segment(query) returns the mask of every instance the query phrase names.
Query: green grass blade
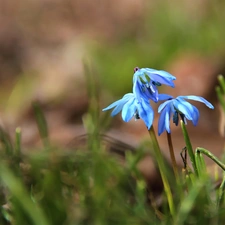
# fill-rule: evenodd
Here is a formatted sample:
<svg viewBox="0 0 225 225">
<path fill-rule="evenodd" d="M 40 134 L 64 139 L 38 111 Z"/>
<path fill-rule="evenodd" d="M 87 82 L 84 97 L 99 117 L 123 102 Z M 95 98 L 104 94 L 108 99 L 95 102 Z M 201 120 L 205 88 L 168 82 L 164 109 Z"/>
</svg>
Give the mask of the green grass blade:
<svg viewBox="0 0 225 225">
<path fill-rule="evenodd" d="M 37 204 L 33 203 L 28 194 L 20 179 L 15 176 L 7 167 L 7 166 L 2 163 L 0 165 L 0 178 L 9 190 L 12 196 L 14 196 L 21 205 L 25 212 L 30 218 L 33 222 L 34 225 L 48 225 L 50 224 L 47 219 L 40 207 Z"/>
<path fill-rule="evenodd" d="M 43 144 L 45 147 L 49 147 L 48 133 L 48 129 L 47 122 L 44 115 L 43 111 L 42 111 L 40 106 L 38 102 L 33 102 L 33 104 L 32 104 L 34 112 L 38 127 L 39 131 L 39 133 L 41 137 Z"/>
<path fill-rule="evenodd" d="M 14 150 L 13 151 L 13 147 L 9 136 L 0 126 L 0 141 L 2 144 L 4 148 L 7 155 L 12 155 Z"/>
<path fill-rule="evenodd" d="M 197 168 L 199 175 L 199 176 L 203 176 L 206 175 L 206 166 L 202 153 L 198 151 L 196 151 L 195 154 L 195 159 Z"/>
<path fill-rule="evenodd" d="M 220 75 L 219 74 L 218 79 L 219 83 L 221 87 L 221 91 L 224 95 L 225 93 L 225 80 L 224 76 Z"/>
<path fill-rule="evenodd" d="M 186 127 L 183 121 L 182 120 L 180 121 L 183 134 L 186 145 L 188 152 L 188 154 L 190 158 L 195 174 L 198 175 L 198 172 L 195 160 L 195 158 L 193 150 L 189 137 Z"/>
<path fill-rule="evenodd" d="M 221 206 L 224 200 L 224 196 L 225 184 L 225 174 L 224 172 L 223 179 L 219 188 L 219 190 L 218 203 L 217 202 L 218 207 L 222 207 Z"/>
<path fill-rule="evenodd" d="M 166 170 L 161 151 L 157 140 L 153 126 L 152 125 L 149 131 L 149 135 L 150 135 L 154 150 L 154 152 L 159 169 L 165 191 L 167 198 L 171 215 L 173 218 L 175 215 L 175 208 L 172 194 L 171 190 L 166 173 Z"/>
<path fill-rule="evenodd" d="M 176 215 L 177 215 L 176 219 L 174 224 L 180 225 L 185 224 L 185 222 L 188 216 L 195 205 L 196 203 L 196 199 L 197 197 L 200 193 L 204 186 L 204 182 L 201 180 L 195 180 L 195 184 L 192 187 L 185 199 L 182 200 L 180 207 Z"/>
<path fill-rule="evenodd" d="M 21 129 L 19 126 L 17 129 L 16 127 L 15 136 L 15 151 L 16 155 L 20 155 L 21 151 Z"/>
<path fill-rule="evenodd" d="M 223 94 L 221 89 L 218 85 L 216 88 L 216 92 L 220 103 L 224 111 L 225 111 L 225 103 L 224 94 Z"/>
<path fill-rule="evenodd" d="M 224 164 L 214 155 L 209 151 L 206 149 L 198 147 L 196 150 L 196 152 L 200 152 L 204 154 L 210 158 L 211 159 L 225 171 L 225 164 Z"/>
</svg>

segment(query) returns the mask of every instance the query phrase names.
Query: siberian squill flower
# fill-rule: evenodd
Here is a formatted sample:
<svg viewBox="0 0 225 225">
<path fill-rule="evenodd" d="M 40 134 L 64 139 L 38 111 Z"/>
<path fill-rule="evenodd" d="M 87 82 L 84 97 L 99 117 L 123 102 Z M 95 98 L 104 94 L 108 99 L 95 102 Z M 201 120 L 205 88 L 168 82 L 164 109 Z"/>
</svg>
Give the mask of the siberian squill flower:
<svg viewBox="0 0 225 225">
<path fill-rule="evenodd" d="M 214 109 L 213 105 L 205 99 L 202 97 L 192 95 L 188 96 L 179 96 L 176 98 L 172 98 L 174 97 L 164 94 L 159 94 L 159 100 L 167 100 L 159 106 L 158 111 L 160 113 L 161 113 L 159 118 L 158 125 L 158 133 L 159 135 L 165 131 L 166 130 L 169 134 L 170 132 L 170 119 L 172 114 L 173 116 L 173 121 L 177 126 L 178 124 L 179 116 L 183 121 L 186 125 L 187 123 L 186 119 L 191 120 L 195 127 L 197 125 L 199 117 L 199 110 L 194 106 L 185 100 L 185 99 L 198 101 L 203 103 L 208 107 L 211 109 Z"/>
<path fill-rule="evenodd" d="M 167 72 L 162 70 L 158 70 L 147 68 L 141 68 L 136 67 L 134 70 L 133 81 L 133 93 L 136 95 L 137 99 L 144 98 L 152 100 L 155 102 L 158 102 L 158 89 L 157 87 L 162 85 L 162 84 L 174 87 L 174 83 L 173 82 L 176 78 L 176 77 Z"/>
<path fill-rule="evenodd" d="M 136 97 L 133 93 L 129 93 L 124 95 L 122 99 L 116 101 L 107 107 L 102 110 L 105 111 L 114 108 L 111 114 L 111 116 L 115 116 L 117 114 L 122 110 L 122 119 L 126 122 L 130 121 L 133 116 L 136 120 L 141 118 L 144 122 L 148 129 L 150 129 L 151 125 L 152 125 L 154 116 L 154 112 L 148 100 L 141 97 L 138 101 Z"/>
</svg>

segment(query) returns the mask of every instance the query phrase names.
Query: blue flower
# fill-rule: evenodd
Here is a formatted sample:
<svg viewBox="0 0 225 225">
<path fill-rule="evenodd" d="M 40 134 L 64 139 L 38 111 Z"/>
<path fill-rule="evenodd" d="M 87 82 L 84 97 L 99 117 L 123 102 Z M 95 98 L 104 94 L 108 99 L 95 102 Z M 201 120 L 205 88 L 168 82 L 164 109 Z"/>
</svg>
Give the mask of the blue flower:
<svg viewBox="0 0 225 225">
<path fill-rule="evenodd" d="M 170 120 L 172 113 L 173 115 L 173 124 L 174 122 L 177 126 L 178 125 L 179 115 L 186 125 L 187 121 L 185 120 L 191 120 L 195 127 L 197 125 L 199 117 L 199 110 L 194 106 L 185 100 L 185 99 L 198 101 L 203 103 L 208 107 L 212 109 L 214 109 L 213 105 L 206 100 L 202 97 L 192 95 L 188 96 L 180 96 L 176 98 L 174 98 L 171 96 L 164 94 L 159 94 L 159 100 L 167 100 L 159 106 L 158 111 L 160 113 L 161 113 L 159 118 L 158 125 L 158 134 L 160 135 L 166 130 L 169 134 L 170 132 Z"/>
<path fill-rule="evenodd" d="M 130 121 L 133 116 L 136 120 L 141 118 L 145 123 L 148 129 L 150 129 L 151 125 L 152 125 L 154 116 L 154 112 L 148 100 L 145 99 L 141 97 L 139 101 L 133 93 L 129 93 L 124 95 L 122 99 L 118 100 L 102 110 L 105 111 L 114 108 L 111 114 L 111 116 L 115 116 L 117 114 L 122 110 L 122 119 L 126 122 Z"/>
<path fill-rule="evenodd" d="M 134 70 L 133 83 L 133 93 L 136 95 L 137 99 L 143 98 L 153 100 L 154 102 L 158 102 L 158 89 L 157 87 L 162 85 L 162 84 L 174 87 L 174 83 L 173 82 L 176 78 L 169 73 L 165 71 L 161 70 L 157 70 L 148 68 L 143 68 L 139 69 L 137 66 Z"/>
</svg>

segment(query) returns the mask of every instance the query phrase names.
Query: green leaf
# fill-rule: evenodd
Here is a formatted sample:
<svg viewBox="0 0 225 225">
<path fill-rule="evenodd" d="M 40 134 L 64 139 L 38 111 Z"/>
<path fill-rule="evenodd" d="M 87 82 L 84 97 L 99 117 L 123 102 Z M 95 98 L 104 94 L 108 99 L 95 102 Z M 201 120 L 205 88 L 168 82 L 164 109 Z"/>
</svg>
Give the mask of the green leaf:
<svg viewBox="0 0 225 225">
<path fill-rule="evenodd" d="M 190 158 L 195 174 L 198 176 L 198 172 L 195 160 L 195 158 L 191 142 L 190 141 L 189 136 L 187 131 L 186 126 L 182 120 L 180 121 L 183 134 L 186 145 L 188 152 L 188 154 Z"/>
<path fill-rule="evenodd" d="M 15 197 L 25 212 L 30 218 L 33 222 L 34 225 L 48 225 L 50 224 L 47 219 L 44 213 L 40 207 L 37 204 L 33 203 L 28 194 L 23 184 L 19 178 L 15 176 L 12 172 L 5 164 L 1 162 L 0 167 L 0 178 L 3 183 L 9 190 L 12 196 Z"/>
</svg>

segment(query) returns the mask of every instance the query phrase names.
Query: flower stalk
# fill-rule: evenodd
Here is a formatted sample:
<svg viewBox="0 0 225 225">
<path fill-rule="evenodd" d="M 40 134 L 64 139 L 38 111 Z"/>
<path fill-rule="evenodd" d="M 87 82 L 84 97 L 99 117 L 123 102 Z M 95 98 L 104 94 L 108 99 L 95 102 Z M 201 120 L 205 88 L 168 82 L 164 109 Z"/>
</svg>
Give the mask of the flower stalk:
<svg viewBox="0 0 225 225">
<path fill-rule="evenodd" d="M 172 142 L 171 133 L 166 132 L 167 134 L 167 138 L 169 149 L 171 161 L 173 170 L 176 180 L 177 181 L 179 181 L 179 178 L 178 169 L 175 156 Z"/>
<path fill-rule="evenodd" d="M 198 173 L 200 177 L 205 176 L 207 174 L 206 171 L 206 167 L 204 159 L 202 153 L 200 151 L 196 151 L 195 154 L 196 168 L 197 166 Z"/>
<path fill-rule="evenodd" d="M 174 219 L 175 217 L 175 210 L 171 188 L 168 181 L 167 170 L 165 166 L 162 154 L 160 150 L 154 129 L 152 125 L 154 120 L 154 111 L 151 105 L 152 103 L 156 103 L 160 101 L 165 101 L 159 105 L 158 110 L 160 114 L 158 122 L 158 135 L 161 135 L 165 131 L 167 131 L 167 138 L 173 170 L 178 186 L 182 188 L 172 142 L 170 124 L 171 118 L 177 127 L 179 123 L 179 118 L 181 118 L 181 126 L 188 153 L 193 167 L 194 173 L 189 175 L 190 179 L 197 177 L 201 174 L 203 174 L 205 169 L 204 164 L 204 160 L 201 153 L 194 154 L 193 150 L 186 127 L 187 121 L 191 121 L 194 126 L 197 126 L 200 115 L 199 110 L 195 106 L 188 102 L 189 100 L 201 102 L 211 109 L 214 109 L 214 106 L 204 98 L 200 96 L 191 95 L 174 97 L 167 94 L 161 93 L 158 92 L 158 86 L 165 85 L 172 87 L 175 87 L 174 82 L 177 78 L 166 71 L 147 68 L 140 68 L 136 67 L 134 70 L 132 92 L 124 95 L 121 99 L 114 102 L 102 110 L 104 111 L 112 109 L 111 117 L 121 112 L 123 121 L 128 122 L 133 118 L 136 120 L 141 119 L 143 120 L 149 132 L 153 145 L 155 156 L 162 179 L 165 192 L 167 197 L 170 213 Z M 204 152 L 210 157 L 215 160 L 208 152 Z M 185 161 L 185 170 L 186 166 L 186 158 Z M 199 191 L 203 187 L 199 187 Z M 181 193 L 182 196 L 182 189 Z"/>
<path fill-rule="evenodd" d="M 194 154 L 192 146 L 190 140 L 186 127 L 183 121 L 184 120 L 180 120 L 180 122 L 184 138 L 188 152 L 189 158 L 190 156 L 191 163 L 193 167 L 195 173 L 198 177 L 198 172 L 197 168 Z"/>
<path fill-rule="evenodd" d="M 206 149 L 199 147 L 196 149 L 197 154 L 199 152 L 204 154 L 214 161 L 218 166 L 220 166 L 225 172 L 225 164 L 224 164 L 214 155 L 209 151 Z"/>
<path fill-rule="evenodd" d="M 164 164 L 162 155 L 160 149 L 155 133 L 153 126 L 151 126 L 151 127 L 148 131 L 151 138 L 155 155 L 159 169 L 165 191 L 168 201 L 170 212 L 173 218 L 175 214 L 175 211 L 173 199 L 172 194 L 168 180 L 166 174 L 166 170 Z"/>
<path fill-rule="evenodd" d="M 225 174 L 224 172 L 223 179 L 219 188 L 219 193 L 217 205 L 219 208 L 221 206 L 223 201 L 224 201 L 224 197 L 225 183 Z"/>
</svg>

